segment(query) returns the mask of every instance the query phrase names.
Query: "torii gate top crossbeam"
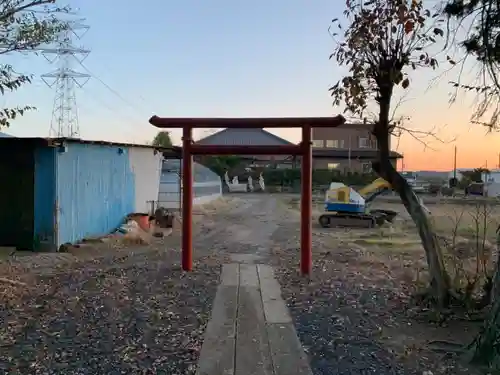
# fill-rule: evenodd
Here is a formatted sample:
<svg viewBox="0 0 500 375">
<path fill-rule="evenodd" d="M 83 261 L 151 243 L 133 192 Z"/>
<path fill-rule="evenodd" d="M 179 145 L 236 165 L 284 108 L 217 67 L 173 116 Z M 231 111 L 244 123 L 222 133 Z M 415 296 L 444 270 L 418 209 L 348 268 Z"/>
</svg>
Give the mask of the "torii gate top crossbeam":
<svg viewBox="0 0 500 375">
<path fill-rule="evenodd" d="M 315 128 L 322 128 L 337 127 L 345 123 L 345 118 L 340 115 L 332 117 L 286 117 L 276 118 L 272 117 L 268 118 L 164 118 L 156 116 L 151 117 L 149 121 L 153 126 L 160 128 L 183 128 L 187 127 L 194 128 L 301 128 L 306 125 Z"/>
</svg>

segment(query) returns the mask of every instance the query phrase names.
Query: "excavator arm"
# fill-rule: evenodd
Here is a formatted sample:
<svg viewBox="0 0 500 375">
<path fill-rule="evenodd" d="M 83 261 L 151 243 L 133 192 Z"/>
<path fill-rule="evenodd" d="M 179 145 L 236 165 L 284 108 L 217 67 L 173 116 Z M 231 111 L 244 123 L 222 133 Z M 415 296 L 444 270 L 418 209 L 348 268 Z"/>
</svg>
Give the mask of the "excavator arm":
<svg viewBox="0 0 500 375">
<path fill-rule="evenodd" d="M 382 194 L 387 191 L 392 189 L 392 186 L 385 180 L 381 178 L 378 178 L 368 185 L 358 191 L 358 192 L 365 200 L 365 204 L 372 202 L 376 197 Z"/>
<path fill-rule="evenodd" d="M 379 178 L 374 181 L 360 190 L 358 193 L 365 199 L 365 205 L 367 206 L 378 196 L 389 190 L 392 190 L 392 187 L 389 182 L 381 178 Z M 429 216 L 432 212 L 425 206 L 421 198 L 418 195 L 417 198 L 419 200 L 420 204 L 424 209 Z"/>
</svg>

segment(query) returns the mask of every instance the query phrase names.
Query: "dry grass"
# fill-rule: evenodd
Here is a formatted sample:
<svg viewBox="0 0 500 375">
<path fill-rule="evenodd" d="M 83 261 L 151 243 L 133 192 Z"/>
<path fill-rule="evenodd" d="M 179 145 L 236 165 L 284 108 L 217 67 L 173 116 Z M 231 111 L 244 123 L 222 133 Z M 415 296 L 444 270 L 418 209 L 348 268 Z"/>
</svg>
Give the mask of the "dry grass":
<svg viewBox="0 0 500 375">
<path fill-rule="evenodd" d="M 425 254 L 415 226 L 402 203 L 376 201 L 372 208 L 392 210 L 399 213 L 395 221 L 380 228 L 347 230 L 338 228 L 322 229 L 317 222 L 317 217 L 323 210 L 321 199 L 313 203 L 314 229 L 313 240 L 314 258 L 316 262 L 321 262 L 321 270 L 326 275 L 343 273 L 345 282 L 366 284 L 381 290 L 391 290 L 401 300 L 392 307 L 393 311 L 384 311 L 394 323 L 393 327 L 386 325 L 381 332 L 380 339 L 395 352 L 402 357 L 420 357 L 429 354 L 427 343 L 433 340 L 453 341 L 462 344 L 467 344 L 478 331 L 482 322 L 468 321 L 466 309 L 447 316 L 415 306 L 411 303 L 411 296 L 426 287 L 428 278 Z M 474 284 L 474 293 L 479 294 L 486 275 L 491 272 L 492 262 L 495 258 L 496 229 L 500 223 L 500 207 L 482 202 L 467 205 L 463 204 L 436 204 L 428 205 L 432 215 L 432 222 L 444 251 L 447 268 L 456 289 L 465 290 L 468 284 Z M 297 213 L 300 208 L 300 200 L 296 197 L 288 196 L 283 198 L 283 204 Z"/>
<path fill-rule="evenodd" d="M 463 200 L 460 204 L 446 203 L 435 203 L 426 206 L 431 210 L 434 224 L 437 231 L 443 233 L 449 233 L 454 229 L 457 219 L 460 218 L 459 235 L 468 237 L 472 237 L 478 232 L 483 232 L 484 227 L 486 227 L 486 236 L 489 241 L 495 240 L 496 236 L 496 229 L 500 223 L 500 205 L 496 204 L 491 204 L 486 200 L 471 200 L 470 204 L 464 204 Z M 380 200 L 374 203 L 372 208 L 392 210 L 398 212 L 400 217 L 406 221 L 410 220 L 409 216 L 404 207 L 400 202 L 391 201 L 387 202 Z M 295 210 L 300 210 L 300 196 L 291 195 L 284 195 L 281 200 L 284 205 Z M 323 201 L 322 197 L 315 197 L 313 200 L 313 215 L 316 216 L 323 212 Z"/>
<path fill-rule="evenodd" d="M 76 267 L 87 262 L 96 262 L 103 257 L 125 258 L 141 252 L 148 252 L 169 251 L 169 249 L 179 248 L 181 237 L 181 227 L 182 219 L 177 216 L 174 222 L 174 228 L 164 238 L 150 238 L 147 242 L 124 238 L 110 238 L 105 241 L 91 241 L 74 246 L 68 247 L 65 253 L 47 253 L 19 252 L 12 248 L 0 248 L 0 274 L 8 280 L 27 280 L 32 278 L 29 274 L 50 273 L 69 267 Z M 204 205 L 197 206 L 194 210 L 193 223 L 195 232 L 210 229 L 213 215 L 226 212 L 238 205 L 241 199 L 232 197 L 224 197 Z M 8 282 L 4 280 L 0 285 Z"/>
</svg>

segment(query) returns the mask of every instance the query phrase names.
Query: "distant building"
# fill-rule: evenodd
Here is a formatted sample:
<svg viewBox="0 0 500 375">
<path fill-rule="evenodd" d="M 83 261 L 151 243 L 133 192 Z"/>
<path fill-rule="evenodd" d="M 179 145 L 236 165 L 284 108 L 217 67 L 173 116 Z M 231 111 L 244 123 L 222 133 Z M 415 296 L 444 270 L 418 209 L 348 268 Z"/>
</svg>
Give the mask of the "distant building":
<svg viewBox="0 0 500 375">
<path fill-rule="evenodd" d="M 421 170 L 419 171 L 405 171 L 400 173 L 410 173 L 414 176 L 417 181 L 421 182 L 448 183 L 450 179 L 452 179 L 455 175 L 455 171 L 451 170 L 452 171 L 439 171 Z M 456 178 L 460 181 L 463 177 L 463 172 L 472 171 L 474 169 L 457 168 L 456 173 Z"/>
<path fill-rule="evenodd" d="M 228 128 L 208 136 L 199 140 L 194 143 L 201 145 L 205 145 L 258 146 L 274 146 L 291 145 L 294 144 L 273 134 L 263 129 L 245 128 Z M 292 156 L 274 155 L 242 155 L 241 158 L 251 164 L 263 166 L 274 164 L 278 167 L 292 167 L 294 158 Z M 196 159 L 202 162 L 205 157 L 201 156 Z"/>
<path fill-rule="evenodd" d="M 488 173 L 483 173 L 482 176 L 482 180 L 483 182 L 487 182 L 500 183 L 500 170 L 498 169 L 493 169 L 488 171 L 490 172 Z"/>
<path fill-rule="evenodd" d="M 0 138 L 13 138 L 13 136 L 6 133 L 0 132 Z"/>
<path fill-rule="evenodd" d="M 348 171 L 363 173 L 370 173 L 372 162 L 377 158 L 377 145 L 368 127 L 363 125 L 344 125 L 337 128 L 313 128 L 312 132 L 313 144 L 313 169 L 336 169 L 343 172 Z M 252 146 L 261 145 L 270 146 L 291 145 L 292 143 L 262 129 L 242 129 L 228 128 L 195 142 L 201 145 L 245 145 Z M 257 155 L 253 156 L 243 156 L 250 162 L 256 165 L 272 165 L 278 168 L 289 168 L 296 165 L 295 158 L 291 156 Z M 394 164 L 403 156 L 396 152 L 391 152 L 391 158 Z M 203 157 L 197 159 L 202 161 Z"/>
<path fill-rule="evenodd" d="M 125 216 L 133 212 L 149 213 L 152 201 L 157 201 L 163 152 L 170 151 L 149 146 L 67 139 L 21 138 L 0 138 L 0 172 L 3 177 L 0 186 L 0 245 L 24 250 L 57 249 L 63 244 L 77 242 L 84 238 L 105 235 L 111 232 L 121 224 Z"/>
<path fill-rule="evenodd" d="M 370 173 L 372 170 L 372 162 L 376 160 L 377 156 L 377 142 L 371 131 L 371 126 L 363 124 L 345 124 L 341 126 L 333 128 L 313 128 L 312 134 L 313 142 L 313 164 L 315 169 L 337 169 L 344 172 L 348 171 L 362 173 Z M 391 151 L 390 156 L 392 163 L 396 167 L 398 158 L 402 160 L 403 156 L 397 152 Z"/>
</svg>

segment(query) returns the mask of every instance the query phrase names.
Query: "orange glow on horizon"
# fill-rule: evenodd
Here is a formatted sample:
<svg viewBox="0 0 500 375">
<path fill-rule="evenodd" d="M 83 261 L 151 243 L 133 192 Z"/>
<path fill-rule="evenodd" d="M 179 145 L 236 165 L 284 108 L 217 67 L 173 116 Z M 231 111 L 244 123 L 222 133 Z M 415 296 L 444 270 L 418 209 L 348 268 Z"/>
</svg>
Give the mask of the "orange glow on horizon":
<svg viewBox="0 0 500 375">
<path fill-rule="evenodd" d="M 457 168 L 486 168 L 493 169 L 500 168 L 500 135 L 495 133 L 485 134 L 484 130 L 480 129 L 474 129 L 469 132 L 465 132 L 457 138 L 455 142 L 446 143 L 434 142 L 428 147 L 413 139 L 402 139 L 397 150 L 404 155 L 404 161 L 397 164 L 400 169 L 403 165 L 405 170 L 421 170 L 448 171 L 454 169 L 454 158 L 455 146 L 457 149 Z M 392 144 L 396 145 L 397 141 Z"/>
</svg>

